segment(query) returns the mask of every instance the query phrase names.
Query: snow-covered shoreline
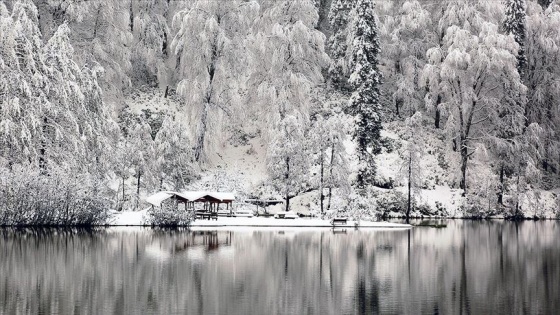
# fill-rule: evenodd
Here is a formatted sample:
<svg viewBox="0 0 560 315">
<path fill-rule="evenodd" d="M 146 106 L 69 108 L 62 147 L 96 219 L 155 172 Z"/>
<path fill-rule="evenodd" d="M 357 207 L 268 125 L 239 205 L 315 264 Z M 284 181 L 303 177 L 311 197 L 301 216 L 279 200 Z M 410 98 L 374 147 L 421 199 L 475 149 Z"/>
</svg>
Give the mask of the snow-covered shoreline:
<svg viewBox="0 0 560 315">
<path fill-rule="evenodd" d="M 267 228 L 289 227 L 298 228 L 334 228 L 329 220 L 324 220 L 311 218 L 285 219 L 279 219 L 259 217 L 245 218 L 247 217 L 218 217 L 218 220 L 202 220 L 198 219 L 190 224 L 190 228 L 217 228 L 244 227 Z M 144 216 L 147 211 L 135 211 L 115 212 L 113 216 L 107 225 L 110 226 L 147 226 Z M 335 228 L 392 228 L 403 229 L 411 228 L 412 225 L 395 223 L 363 221 L 358 222 L 349 220 L 346 224 L 337 224 Z"/>
</svg>

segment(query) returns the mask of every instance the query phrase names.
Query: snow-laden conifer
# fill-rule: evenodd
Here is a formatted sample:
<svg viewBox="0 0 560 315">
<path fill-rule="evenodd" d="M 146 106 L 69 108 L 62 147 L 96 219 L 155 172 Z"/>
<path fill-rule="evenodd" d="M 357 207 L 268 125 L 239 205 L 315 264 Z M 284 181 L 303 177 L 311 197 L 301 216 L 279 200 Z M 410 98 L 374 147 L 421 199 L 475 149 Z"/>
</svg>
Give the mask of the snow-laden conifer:
<svg viewBox="0 0 560 315">
<path fill-rule="evenodd" d="M 505 18 L 503 26 L 506 33 L 513 35 L 519 47 L 517 54 L 518 63 L 517 68 L 519 73 L 523 77 L 527 62 L 525 49 L 526 29 L 526 4 L 525 0 L 505 0 Z"/>
<path fill-rule="evenodd" d="M 378 30 L 373 1 L 369 0 L 359 0 L 356 5 L 355 18 L 353 22 L 353 40 L 351 48 L 352 73 L 349 82 L 354 86 L 354 91 L 349 102 L 349 110 L 355 117 L 355 126 L 353 137 L 357 144 L 357 153 L 360 163 L 356 184 L 358 188 L 364 188 L 373 183 L 376 167 L 374 159 L 374 155 L 381 152 L 380 132 L 382 128 L 381 123 L 380 87 L 382 77 L 379 67 L 379 57 L 380 51 Z"/>
</svg>

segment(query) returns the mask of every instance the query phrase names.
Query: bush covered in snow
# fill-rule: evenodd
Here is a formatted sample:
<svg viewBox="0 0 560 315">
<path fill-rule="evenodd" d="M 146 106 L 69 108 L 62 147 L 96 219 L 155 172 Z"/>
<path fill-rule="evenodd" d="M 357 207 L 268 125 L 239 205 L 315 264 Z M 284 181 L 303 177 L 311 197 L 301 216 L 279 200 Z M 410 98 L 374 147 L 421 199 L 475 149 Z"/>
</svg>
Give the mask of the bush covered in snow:
<svg viewBox="0 0 560 315">
<path fill-rule="evenodd" d="M 21 167 L 15 167 L 11 170 L 4 168 L 0 168 L 0 225 L 20 226 L 27 225 L 90 225 L 105 224 L 108 217 L 109 202 L 103 196 L 103 192 L 99 189 L 102 185 L 89 175 L 81 175 L 69 174 L 61 170 L 51 170 L 48 175 L 42 174 L 37 170 L 31 170 Z"/>
<path fill-rule="evenodd" d="M 407 197 L 402 192 L 394 190 L 389 191 L 391 192 L 380 194 L 376 201 L 377 207 L 381 213 L 381 217 L 387 217 L 392 216 L 396 214 L 400 214 L 404 215 L 406 213 L 407 205 Z"/>
<path fill-rule="evenodd" d="M 185 211 L 182 207 L 180 208 L 178 203 L 176 199 L 171 199 L 163 202 L 161 207 L 154 207 L 150 208 L 147 212 L 146 223 L 155 226 L 187 226 L 195 219 L 192 211 Z"/>
</svg>

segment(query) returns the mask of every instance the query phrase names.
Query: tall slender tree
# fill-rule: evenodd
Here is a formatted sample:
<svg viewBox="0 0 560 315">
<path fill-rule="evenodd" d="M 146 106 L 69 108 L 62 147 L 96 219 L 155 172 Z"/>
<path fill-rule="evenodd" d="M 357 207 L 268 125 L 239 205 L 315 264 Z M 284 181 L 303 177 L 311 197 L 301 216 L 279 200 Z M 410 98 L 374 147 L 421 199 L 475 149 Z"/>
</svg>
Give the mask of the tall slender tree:
<svg viewBox="0 0 560 315">
<path fill-rule="evenodd" d="M 356 184 L 360 190 L 374 183 L 374 177 L 376 170 L 374 155 L 380 153 L 381 149 L 380 132 L 382 128 L 381 122 L 380 85 L 382 76 L 379 67 L 379 56 L 380 52 L 377 22 L 374 10 L 374 4 L 372 0 L 359 0 L 356 5 L 355 19 L 353 23 L 353 40 L 351 48 L 352 64 L 352 73 L 350 77 L 350 82 L 355 88 L 349 102 L 349 110 L 355 117 L 355 128 L 353 134 L 354 139 L 357 143 L 357 151 L 359 162 L 359 167 Z"/>
<path fill-rule="evenodd" d="M 526 4 L 525 0 L 507 0 L 505 4 L 505 12 L 504 29 L 506 34 L 510 34 L 514 36 L 516 42 L 519 46 L 517 57 L 518 62 L 517 67 L 518 71 L 522 78 L 524 77 L 524 73 L 527 65 L 527 61 L 525 48 L 526 32 Z"/>
<path fill-rule="evenodd" d="M 352 0 L 333 0 L 329 11 L 328 18 L 332 34 L 331 35 L 328 41 L 328 50 L 332 60 L 329 70 L 329 79 L 337 88 L 343 88 L 345 85 L 349 75 L 349 62 L 348 41 L 351 37 L 350 36 L 351 16 L 353 11 L 354 1 Z"/>
</svg>

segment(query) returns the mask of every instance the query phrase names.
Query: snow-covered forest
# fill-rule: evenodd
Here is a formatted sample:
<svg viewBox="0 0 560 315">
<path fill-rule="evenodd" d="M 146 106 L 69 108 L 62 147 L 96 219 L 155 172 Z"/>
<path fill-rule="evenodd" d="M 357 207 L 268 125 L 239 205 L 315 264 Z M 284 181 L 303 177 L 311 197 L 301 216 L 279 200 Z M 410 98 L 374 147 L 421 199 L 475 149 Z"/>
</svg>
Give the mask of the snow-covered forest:
<svg viewBox="0 0 560 315">
<path fill-rule="evenodd" d="M 238 197 L 281 198 L 293 210 L 329 216 L 340 212 L 355 218 L 369 218 L 392 214 L 435 215 L 458 217 L 557 217 L 560 198 L 560 0 L 446 0 L 251 0 L 166 0 L 1 0 L 0 11 L 0 224 L 15 224 L 104 222 L 110 210 L 144 209 L 143 197 L 160 190 L 205 189 L 235 191 Z"/>
</svg>

